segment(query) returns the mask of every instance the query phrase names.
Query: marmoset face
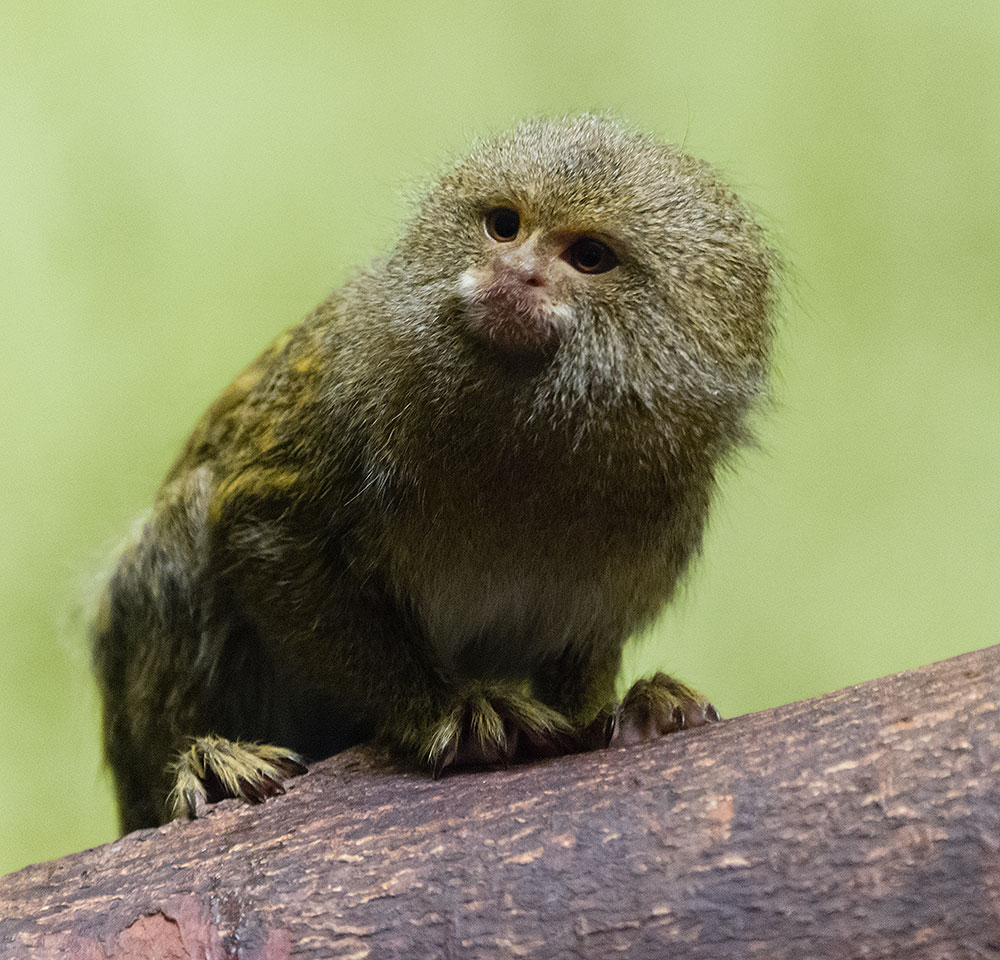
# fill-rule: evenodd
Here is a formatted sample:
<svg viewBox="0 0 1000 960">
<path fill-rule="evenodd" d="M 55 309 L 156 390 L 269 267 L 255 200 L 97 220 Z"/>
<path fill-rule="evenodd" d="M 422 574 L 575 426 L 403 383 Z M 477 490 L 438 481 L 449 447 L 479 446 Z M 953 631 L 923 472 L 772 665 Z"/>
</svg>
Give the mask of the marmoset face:
<svg viewBox="0 0 1000 960">
<path fill-rule="evenodd" d="M 456 289 L 464 305 L 469 330 L 499 349 L 515 352 L 551 353 L 573 321 L 573 303 L 589 293 L 588 287 L 602 284 L 602 276 L 620 267 L 615 241 L 595 230 L 584 230 L 546 216 L 529 205 L 509 202 L 488 207 L 482 215 L 481 259 L 460 274 Z"/>
</svg>

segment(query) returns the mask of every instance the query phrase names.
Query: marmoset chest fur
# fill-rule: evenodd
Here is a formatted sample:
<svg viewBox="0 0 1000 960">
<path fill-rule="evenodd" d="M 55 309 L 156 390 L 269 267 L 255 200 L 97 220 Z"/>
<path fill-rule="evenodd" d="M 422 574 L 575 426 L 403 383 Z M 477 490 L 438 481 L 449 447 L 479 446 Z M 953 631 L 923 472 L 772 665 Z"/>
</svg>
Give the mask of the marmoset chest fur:
<svg viewBox="0 0 1000 960">
<path fill-rule="evenodd" d="M 142 534 L 123 554 L 95 632 L 95 656 L 105 695 L 105 736 L 127 827 L 164 818 L 171 781 L 180 811 L 218 795 L 255 793 L 217 784 L 279 782 L 301 763 L 295 752 L 317 756 L 359 738 L 375 736 L 439 770 L 452 764 L 494 762 L 584 749 L 637 731 L 703 723 L 715 713 L 701 696 L 661 674 L 618 704 L 613 687 L 624 641 L 665 605 L 700 541 L 719 466 L 749 435 L 747 417 L 766 390 L 776 259 L 748 211 L 710 167 L 605 117 L 528 122 L 478 146 L 433 185 L 392 252 L 352 278 L 245 371 L 204 417 L 170 474 Z M 235 741 L 281 742 L 282 749 Z M 226 686 L 238 674 L 246 689 Z"/>
</svg>

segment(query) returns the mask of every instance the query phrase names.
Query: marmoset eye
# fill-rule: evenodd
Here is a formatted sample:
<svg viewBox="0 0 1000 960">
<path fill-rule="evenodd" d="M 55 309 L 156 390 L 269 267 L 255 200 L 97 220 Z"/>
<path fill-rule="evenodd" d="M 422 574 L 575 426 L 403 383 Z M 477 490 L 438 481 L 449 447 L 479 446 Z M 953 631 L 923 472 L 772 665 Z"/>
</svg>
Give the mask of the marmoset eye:
<svg viewBox="0 0 1000 960">
<path fill-rule="evenodd" d="M 583 237 L 572 244 L 564 254 L 564 258 L 573 268 L 582 273 L 595 274 L 606 272 L 617 266 L 618 260 L 613 250 L 606 244 L 601 241 L 591 237 Z"/>
<path fill-rule="evenodd" d="M 509 242 L 515 239 L 520 229 L 520 217 L 516 210 L 505 207 L 497 207 L 487 213 L 483 224 L 489 237 L 499 242 Z"/>
</svg>

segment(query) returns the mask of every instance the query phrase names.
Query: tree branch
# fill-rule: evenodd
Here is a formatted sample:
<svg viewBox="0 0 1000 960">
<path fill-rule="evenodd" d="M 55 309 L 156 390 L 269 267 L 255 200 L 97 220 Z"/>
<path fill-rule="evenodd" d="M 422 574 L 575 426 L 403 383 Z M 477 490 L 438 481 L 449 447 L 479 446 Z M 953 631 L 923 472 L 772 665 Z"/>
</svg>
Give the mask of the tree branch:
<svg viewBox="0 0 1000 960">
<path fill-rule="evenodd" d="M 997 646 L 795 704 L 672 736 L 642 747 L 601 751 L 504 771 L 455 774 L 438 781 L 393 767 L 382 754 L 359 748 L 322 762 L 289 784 L 288 794 L 257 808 L 226 801 L 199 821 L 137 832 L 115 843 L 25 869 L 0 880 L 0 955 L 6 958 L 247 957 L 470 957 L 607 958 L 626 951 L 629 958 L 893 958 L 951 960 L 1000 956 L 1000 651 Z"/>
</svg>

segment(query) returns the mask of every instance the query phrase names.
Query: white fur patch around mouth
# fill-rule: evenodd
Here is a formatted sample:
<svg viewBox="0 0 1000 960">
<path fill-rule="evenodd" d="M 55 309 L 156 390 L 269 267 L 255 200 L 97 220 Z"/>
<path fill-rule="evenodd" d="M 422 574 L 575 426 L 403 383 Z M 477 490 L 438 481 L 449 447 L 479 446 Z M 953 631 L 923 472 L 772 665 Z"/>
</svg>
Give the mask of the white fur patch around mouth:
<svg viewBox="0 0 1000 960">
<path fill-rule="evenodd" d="M 477 273 L 473 267 L 463 272 L 459 277 L 456 284 L 456 290 L 460 297 L 467 305 L 485 304 L 496 296 L 496 285 Z M 567 303 L 555 303 L 546 294 L 535 294 L 533 297 L 534 303 L 526 307 L 526 312 L 539 313 L 546 319 L 567 322 L 572 318 L 572 309 Z"/>
<path fill-rule="evenodd" d="M 470 268 L 461 274 L 456 284 L 456 290 L 466 307 L 465 314 L 471 330 L 478 336 L 504 349 L 515 351 L 547 352 L 557 344 L 573 315 L 572 307 L 564 303 L 553 303 L 545 293 L 534 288 L 525 288 L 523 292 L 514 284 L 485 278 Z"/>
</svg>

